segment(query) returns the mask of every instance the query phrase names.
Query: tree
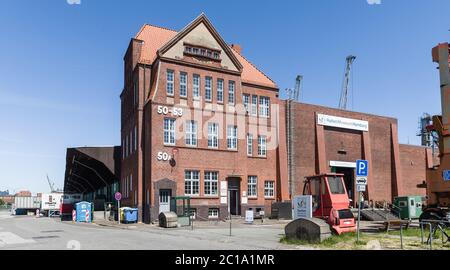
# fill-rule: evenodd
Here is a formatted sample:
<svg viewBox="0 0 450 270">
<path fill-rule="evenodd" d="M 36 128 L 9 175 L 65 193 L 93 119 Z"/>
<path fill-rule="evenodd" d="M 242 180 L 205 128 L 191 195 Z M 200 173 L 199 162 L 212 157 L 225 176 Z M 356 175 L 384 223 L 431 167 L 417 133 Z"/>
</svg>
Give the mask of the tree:
<svg viewBox="0 0 450 270">
<path fill-rule="evenodd" d="M 3 199 L 0 199 L 0 206 L 4 205 L 5 203 Z"/>
</svg>

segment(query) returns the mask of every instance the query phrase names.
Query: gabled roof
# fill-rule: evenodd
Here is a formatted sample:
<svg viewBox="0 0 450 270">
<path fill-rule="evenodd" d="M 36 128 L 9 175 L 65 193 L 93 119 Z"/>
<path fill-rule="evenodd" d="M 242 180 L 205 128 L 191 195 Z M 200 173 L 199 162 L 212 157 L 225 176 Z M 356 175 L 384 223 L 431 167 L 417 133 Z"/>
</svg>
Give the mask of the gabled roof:
<svg viewBox="0 0 450 270">
<path fill-rule="evenodd" d="M 141 27 L 140 31 L 136 34 L 135 39 L 144 41 L 140 59 L 140 63 L 147 64 L 152 64 L 158 56 L 158 51 L 166 49 L 185 32 L 197 24 L 200 20 L 210 24 L 205 15 L 203 14 L 198 17 L 181 31 L 179 32 L 165 28 L 146 24 Z M 242 72 L 241 76 L 243 82 L 275 88 L 278 88 L 274 82 L 245 58 L 229 46 L 225 44 L 218 33 L 217 35 L 232 58 L 236 59 L 239 68 L 239 64 L 242 68 Z"/>
<path fill-rule="evenodd" d="M 152 64 L 155 59 L 156 59 L 157 55 L 157 51 L 176 35 L 177 33 L 176 31 L 165 28 L 160 27 L 146 24 L 141 27 L 140 31 L 136 34 L 135 39 L 144 41 L 140 58 L 140 62 L 146 64 Z"/>
</svg>

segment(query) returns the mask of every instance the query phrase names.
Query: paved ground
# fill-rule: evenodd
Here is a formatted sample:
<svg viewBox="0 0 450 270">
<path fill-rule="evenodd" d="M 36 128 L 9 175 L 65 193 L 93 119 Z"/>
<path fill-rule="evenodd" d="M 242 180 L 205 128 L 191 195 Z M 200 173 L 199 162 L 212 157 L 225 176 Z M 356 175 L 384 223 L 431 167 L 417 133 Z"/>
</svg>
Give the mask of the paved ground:
<svg viewBox="0 0 450 270">
<path fill-rule="evenodd" d="M 276 224 L 256 224 L 252 225 L 238 224 L 233 224 L 232 237 L 229 236 L 229 225 L 225 223 L 196 223 L 194 229 L 188 228 L 164 229 L 150 225 L 123 225 L 119 227 L 101 226 L 97 224 L 74 224 L 70 222 L 62 222 L 56 218 L 38 218 L 31 216 L 10 216 L 8 212 L 0 211 L 0 249 L 173 249 L 177 250 L 190 249 L 219 249 L 223 250 L 238 249 L 290 249 L 294 247 L 278 243 L 283 233 L 284 224 L 280 223 Z"/>
</svg>

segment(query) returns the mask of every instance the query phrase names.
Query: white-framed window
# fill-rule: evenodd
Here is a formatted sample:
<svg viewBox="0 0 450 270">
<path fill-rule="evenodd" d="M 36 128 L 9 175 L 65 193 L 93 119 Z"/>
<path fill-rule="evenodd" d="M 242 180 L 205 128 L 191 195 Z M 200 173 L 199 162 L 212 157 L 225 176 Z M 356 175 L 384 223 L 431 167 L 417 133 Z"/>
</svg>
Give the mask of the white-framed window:
<svg viewBox="0 0 450 270">
<path fill-rule="evenodd" d="M 257 197 L 257 176 L 248 176 L 248 189 L 247 194 L 248 192 L 248 197 Z"/>
<path fill-rule="evenodd" d="M 250 96 L 249 94 L 243 94 L 243 104 L 247 113 L 249 112 Z"/>
<path fill-rule="evenodd" d="M 217 82 L 217 102 L 219 103 L 223 103 L 223 96 L 224 84 L 224 80 L 222 79 L 218 79 Z"/>
<path fill-rule="evenodd" d="M 208 213 L 208 218 L 215 218 L 213 219 L 219 218 L 219 209 L 217 208 L 209 208 Z"/>
<path fill-rule="evenodd" d="M 164 130 L 164 144 L 170 145 L 174 145 L 175 143 L 175 119 L 171 118 L 164 118 L 164 126 L 163 124 Z"/>
<path fill-rule="evenodd" d="M 252 95 L 251 110 L 251 115 L 253 116 L 257 116 L 258 96 L 256 95 Z"/>
<path fill-rule="evenodd" d="M 208 123 L 208 147 L 213 148 L 218 148 L 218 124 L 216 123 Z"/>
<path fill-rule="evenodd" d="M 185 195 L 199 195 L 199 186 L 200 180 L 199 176 L 200 172 L 198 171 L 186 170 L 185 173 Z"/>
<path fill-rule="evenodd" d="M 205 100 L 207 101 L 211 101 L 212 99 L 212 77 L 205 77 Z"/>
<path fill-rule="evenodd" d="M 228 86 L 228 102 L 230 105 L 234 105 L 235 103 L 235 82 L 233 81 L 229 81 Z"/>
<path fill-rule="evenodd" d="M 192 120 L 187 120 L 189 121 L 186 121 L 185 140 L 186 145 L 191 146 L 197 146 L 197 122 Z"/>
<path fill-rule="evenodd" d="M 204 191 L 205 195 L 212 196 L 218 195 L 218 172 L 209 171 L 205 171 L 204 180 L 204 186 L 205 190 Z"/>
<path fill-rule="evenodd" d="M 265 181 L 264 186 L 264 196 L 267 198 L 273 198 L 274 196 L 274 181 Z"/>
<path fill-rule="evenodd" d="M 135 125 L 134 134 L 135 145 L 135 149 L 133 150 L 137 151 L 138 140 L 138 136 L 137 125 Z"/>
<path fill-rule="evenodd" d="M 194 74 L 193 77 L 193 98 L 195 99 L 199 99 L 200 97 L 200 76 L 196 74 Z"/>
<path fill-rule="evenodd" d="M 247 154 L 248 156 L 252 156 L 253 154 L 253 135 L 249 133 L 248 135 L 247 133 Z"/>
<path fill-rule="evenodd" d="M 259 100 L 259 113 L 261 117 L 269 117 L 270 105 L 270 101 L 268 97 L 260 97 Z"/>
<path fill-rule="evenodd" d="M 229 149 L 233 149 L 233 150 L 237 149 L 237 126 L 233 126 L 229 125 L 227 128 L 227 148 Z"/>
<path fill-rule="evenodd" d="M 265 157 L 267 153 L 267 147 L 266 136 L 262 135 L 261 135 L 259 136 L 258 137 L 258 156 L 260 156 Z"/>
<path fill-rule="evenodd" d="M 167 96 L 168 95 L 174 95 L 174 71 L 172 70 L 167 70 L 166 85 Z"/>
<path fill-rule="evenodd" d="M 187 90 L 188 76 L 186 72 L 180 72 L 180 97 L 187 97 Z"/>
</svg>

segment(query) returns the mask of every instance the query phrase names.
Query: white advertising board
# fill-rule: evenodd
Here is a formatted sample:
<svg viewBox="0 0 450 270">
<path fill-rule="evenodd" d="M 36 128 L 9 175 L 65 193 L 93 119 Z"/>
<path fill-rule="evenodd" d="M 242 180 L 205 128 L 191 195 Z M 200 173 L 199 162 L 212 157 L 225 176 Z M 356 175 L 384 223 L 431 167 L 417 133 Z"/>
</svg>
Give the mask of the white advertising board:
<svg viewBox="0 0 450 270">
<path fill-rule="evenodd" d="M 349 129 L 353 130 L 368 131 L 369 129 L 369 125 L 368 121 L 353 119 L 341 117 L 326 115 L 322 114 L 318 114 L 317 117 L 317 123 L 318 125 L 335 127 Z"/>
</svg>

